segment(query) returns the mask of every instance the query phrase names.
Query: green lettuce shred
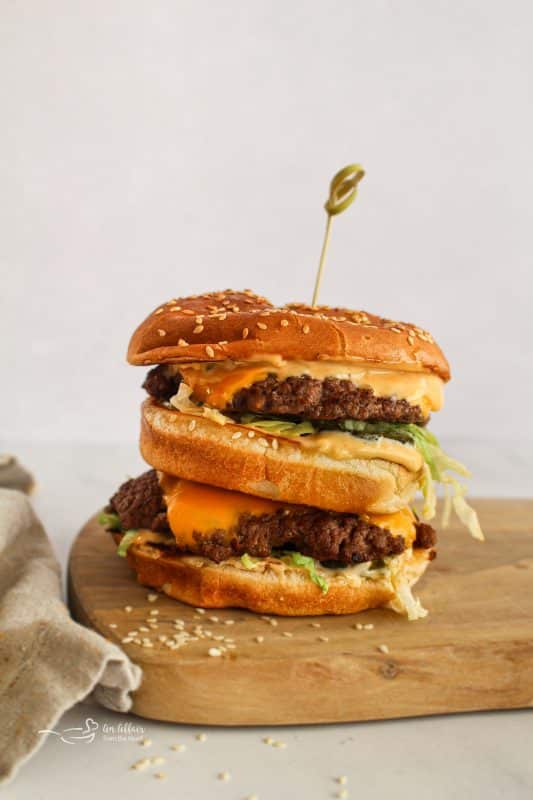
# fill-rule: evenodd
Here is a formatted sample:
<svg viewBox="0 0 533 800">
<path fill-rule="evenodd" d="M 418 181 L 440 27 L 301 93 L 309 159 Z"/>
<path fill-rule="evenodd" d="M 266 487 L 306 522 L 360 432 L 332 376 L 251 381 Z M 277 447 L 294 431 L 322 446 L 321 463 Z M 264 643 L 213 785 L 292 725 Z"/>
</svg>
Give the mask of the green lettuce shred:
<svg viewBox="0 0 533 800">
<path fill-rule="evenodd" d="M 125 532 L 117 548 L 117 554 L 122 557 L 126 557 L 126 554 L 129 548 L 134 542 L 138 535 L 138 530 L 129 530 Z"/>
<path fill-rule="evenodd" d="M 283 556 L 294 565 L 303 568 L 307 571 L 310 578 L 321 590 L 323 594 L 327 594 L 329 587 L 328 582 L 317 572 L 315 560 L 311 557 L 305 556 L 298 552 L 288 551 L 283 551 Z"/>
<path fill-rule="evenodd" d="M 253 414 L 245 414 L 240 417 L 240 422 L 268 433 L 292 437 L 315 433 L 316 431 L 312 423 L 308 421 L 299 422 L 277 419 L 264 419 Z"/>
<path fill-rule="evenodd" d="M 98 517 L 98 523 L 103 526 L 107 529 L 113 531 L 117 531 L 121 528 L 120 521 L 118 514 L 112 513 L 102 512 Z"/>
<path fill-rule="evenodd" d="M 241 557 L 241 561 L 243 565 L 246 569 L 251 569 L 256 565 L 257 561 L 253 559 L 246 553 L 244 553 Z"/>
</svg>

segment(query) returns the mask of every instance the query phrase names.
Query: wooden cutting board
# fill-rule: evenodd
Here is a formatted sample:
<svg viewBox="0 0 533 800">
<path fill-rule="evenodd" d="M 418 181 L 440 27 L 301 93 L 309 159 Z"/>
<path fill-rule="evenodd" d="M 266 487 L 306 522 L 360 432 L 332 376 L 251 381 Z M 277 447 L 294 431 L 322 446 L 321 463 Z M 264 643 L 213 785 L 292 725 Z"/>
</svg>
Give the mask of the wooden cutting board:
<svg viewBox="0 0 533 800">
<path fill-rule="evenodd" d="M 465 531 L 454 527 L 440 534 L 437 558 L 415 590 L 430 613 L 426 619 L 411 623 L 387 610 L 375 610 L 348 617 L 276 618 L 277 625 L 246 611 L 229 609 L 208 611 L 201 615 L 192 608 L 160 595 L 155 603 L 147 600 L 150 590 L 138 585 L 125 560 L 116 556 L 112 539 L 92 518 L 79 534 L 71 551 L 69 570 L 69 600 L 75 618 L 120 645 L 144 671 L 143 683 L 134 696 L 133 712 L 144 717 L 177 722 L 220 725 L 293 724 L 369 720 L 490 709 L 533 707 L 533 501 L 489 499 L 475 502 L 488 540 L 483 545 L 472 540 Z M 208 656 L 208 648 L 224 646 L 224 641 L 202 638 L 173 651 L 157 638 L 176 634 L 175 619 L 183 620 L 187 631 L 198 625 L 215 636 L 230 638 L 235 646 L 219 657 Z M 145 627 L 137 636 L 152 639 L 153 647 L 120 643 L 127 633 Z M 374 629 L 356 630 L 355 623 L 372 624 Z M 144 620 L 157 618 L 157 628 L 150 628 Z M 380 652 L 379 645 L 387 645 L 388 652 Z"/>
</svg>

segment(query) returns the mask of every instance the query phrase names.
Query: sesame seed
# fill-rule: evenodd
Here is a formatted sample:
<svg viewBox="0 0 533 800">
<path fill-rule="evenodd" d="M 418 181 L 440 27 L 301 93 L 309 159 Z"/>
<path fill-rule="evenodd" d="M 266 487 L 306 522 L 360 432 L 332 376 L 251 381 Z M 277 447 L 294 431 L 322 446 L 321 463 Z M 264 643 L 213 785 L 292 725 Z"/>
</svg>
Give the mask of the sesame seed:
<svg viewBox="0 0 533 800">
<path fill-rule="evenodd" d="M 229 781 L 231 778 L 230 772 L 225 771 L 218 774 L 218 779 L 222 781 Z"/>
<path fill-rule="evenodd" d="M 134 638 L 127 636 L 121 639 L 121 641 L 122 643 L 127 644 L 132 642 Z"/>
<path fill-rule="evenodd" d="M 274 438 L 274 439 L 271 440 L 271 445 L 274 450 L 278 450 L 279 446 L 278 440 Z"/>
<path fill-rule="evenodd" d="M 152 740 L 148 738 L 144 738 L 139 741 L 140 746 L 146 747 L 150 747 L 152 744 Z"/>
<path fill-rule="evenodd" d="M 374 624 L 368 623 L 370 624 L 366 624 L 362 627 L 366 630 L 373 630 L 374 628 Z"/>
<path fill-rule="evenodd" d="M 330 639 L 326 636 L 319 636 L 317 640 L 323 642 L 328 642 L 329 640 Z"/>
<path fill-rule="evenodd" d="M 322 625 L 318 622 L 313 622 L 312 624 L 311 622 L 311 627 L 316 628 L 320 628 L 321 626 Z"/>
<path fill-rule="evenodd" d="M 293 634 L 290 632 L 286 631 L 282 634 L 284 637 L 291 638 L 293 637 Z"/>
<path fill-rule="evenodd" d="M 160 337 L 162 337 L 166 335 L 166 331 L 162 329 L 158 329 L 157 332 L 158 333 Z"/>
<path fill-rule="evenodd" d="M 263 330 L 267 330 L 267 326 L 266 324 L 261 322 L 257 322 L 256 324 L 259 329 Z"/>
<path fill-rule="evenodd" d="M 361 623 L 357 623 L 351 627 L 355 628 L 353 629 L 359 630 L 363 630 L 363 626 L 364 627 Z"/>
<path fill-rule="evenodd" d="M 146 598 L 148 602 L 152 603 L 157 601 L 159 596 L 157 593 L 149 593 Z M 157 613 L 159 612 L 153 611 L 149 612 L 152 613 Z"/>
<path fill-rule="evenodd" d="M 195 312 L 190 309 L 184 309 L 183 312 L 186 315 L 190 316 L 194 316 L 195 314 Z"/>
<path fill-rule="evenodd" d="M 219 619 L 217 616 L 211 616 L 207 619 L 209 619 L 209 621 L 216 623 L 220 620 Z"/>
<path fill-rule="evenodd" d="M 196 421 L 194 420 L 193 420 L 189 422 L 188 427 L 188 431 L 192 431 L 191 432 L 195 429 L 196 425 Z"/>
<path fill-rule="evenodd" d="M 165 763 L 166 763 L 166 759 L 164 757 L 160 756 L 155 756 L 150 759 L 150 760 L 153 765 L 161 765 Z"/>
<path fill-rule="evenodd" d="M 200 324 L 198 325 L 196 325 L 193 330 L 193 334 L 198 334 L 200 333 L 204 330 L 204 326 Z"/>
<path fill-rule="evenodd" d="M 253 431 L 249 431 L 247 435 L 249 439 L 250 438 L 254 438 L 255 436 L 255 432 Z"/>
<path fill-rule="evenodd" d="M 249 333 L 249 329 L 245 327 L 242 331 L 242 338 L 245 339 L 248 337 Z"/>
<path fill-rule="evenodd" d="M 339 776 L 336 780 L 338 784 L 342 785 L 346 785 L 348 781 L 348 780 L 347 776 L 343 775 L 344 776 Z"/>
<path fill-rule="evenodd" d="M 231 438 L 234 440 L 235 440 L 239 439 L 242 435 L 242 432 L 238 431 L 234 433 Z"/>
<path fill-rule="evenodd" d="M 235 621 L 236 620 L 230 619 L 228 619 L 224 621 L 224 624 L 229 625 L 233 625 Z"/>
<path fill-rule="evenodd" d="M 140 626 L 138 630 L 142 632 L 149 632 L 149 628 L 145 626 Z"/>
<path fill-rule="evenodd" d="M 145 640 L 144 642 L 143 640 L 142 646 L 145 648 L 153 648 L 154 645 L 153 644 L 150 640 Z"/>
<path fill-rule="evenodd" d="M 213 647 L 208 650 L 208 655 L 212 657 L 219 657 L 223 654 L 219 648 Z"/>
<path fill-rule="evenodd" d="M 195 739 L 200 742 L 205 742 L 207 739 L 207 735 L 204 733 L 200 733 L 195 736 Z"/>
<path fill-rule="evenodd" d="M 282 319 L 280 322 L 280 326 L 282 327 L 286 327 L 289 325 L 289 321 L 286 319 Z"/>
<path fill-rule="evenodd" d="M 155 773 L 154 774 L 154 778 L 159 780 L 163 780 L 167 777 L 165 773 L 159 772 Z"/>
<path fill-rule="evenodd" d="M 152 609 L 149 611 L 149 615 L 151 616 L 155 616 L 159 614 L 159 610 L 157 609 Z M 152 599 L 148 601 L 151 602 L 155 602 L 156 599 L 157 601 L 157 595 Z"/>
<path fill-rule="evenodd" d="M 133 610 L 132 606 L 128 606 L 130 605 L 124 607 L 124 611 L 127 613 L 131 613 L 132 609 Z"/>
<path fill-rule="evenodd" d="M 186 750 L 186 746 L 183 744 L 174 744 L 170 746 L 170 749 L 177 752 L 183 752 Z"/>
<path fill-rule="evenodd" d="M 195 611 L 199 614 L 205 614 L 205 609 L 203 608 L 195 608 Z"/>
<path fill-rule="evenodd" d="M 258 643 L 262 643 L 264 641 L 264 637 L 262 636 L 256 636 L 254 640 Z"/>
<path fill-rule="evenodd" d="M 155 314 L 159 314 L 163 312 L 165 310 L 162 308 L 157 309 L 154 313 Z"/>
<path fill-rule="evenodd" d="M 378 646 L 378 650 L 382 653 L 387 654 L 390 652 L 389 648 L 386 644 L 382 644 Z"/>
<path fill-rule="evenodd" d="M 272 744 L 273 747 L 283 749 L 287 746 L 285 742 L 281 741 L 274 741 Z"/>
<path fill-rule="evenodd" d="M 198 315 L 195 317 L 195 321 L 197 324 L 201 324 L 203 321 L 203 315 Z"/>
<path fill-rule="evenodd" d="M 211 358 L 215 357 L 214 356 L 214 351 L 212 347 L 208 345 L 205 349 L 207 355 Z"/>
<path fill-rule="evenodd" d="M 150 762 L 150 758 L 142 758 L 144 759 L 140 759 L 132 764 L 130 768 L 131 770 L 135 770 L 139 771 L 144 769 L 149 766 Z"/>
<path fill-rule="evenodd" d="M 179 306 L 174 306 L 169 310 L 172 312 L 177 312 L 181 311 L 181 307 Z"/>
<path fill-rule="evenodd" d="M 185 340 L 181 338 L 178 341 L 178 346 L 183 347 L 188 346 L 188 342 Z"/>
<path fill-rule="evenodd" d="M 259 444 L 265 447 L 267 447 L 269 446 L 269 442 L 265 438 L 261 437 L 257 440 Z"/>
<path fill-rule="evenodd" d="M 273 744 L 274 740 L 270 737 L 266 737 L 262 739 L 263 743 L 270 745 Z"/>
<path fill-rule="evenodd" d="M 277 627 L 278 625 L 278 621 L 275 619 L 270 619 L 269 622 L 270 625 L 274 627 Z"/>
<path fill-rule="evenodd" d="M 302 328 L 304 334 L 308 334 L 310 330 L 309 325 L 307 325 L 307 324 L 303 326 L 303 330 Z"/>
<path fill-rule="evenodd" d="M 115 623 L 109 623 L 108 627 L 111 628 L 117 628 L 117 624 Z"/>
<path fill-rule="evenodd" d="M 345 789 L 343 789 L 338 792 L 337 791 L 336 797 L 338 798 L 342 798 L 343 800 L 348 797 L 348 791 Z"/>
</svg>

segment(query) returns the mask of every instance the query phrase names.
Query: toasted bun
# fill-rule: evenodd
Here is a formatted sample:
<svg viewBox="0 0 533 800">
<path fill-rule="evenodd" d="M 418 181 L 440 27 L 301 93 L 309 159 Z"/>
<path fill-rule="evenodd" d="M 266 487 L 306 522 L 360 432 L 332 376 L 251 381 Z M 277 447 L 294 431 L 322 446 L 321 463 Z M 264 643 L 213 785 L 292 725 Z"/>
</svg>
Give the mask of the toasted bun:
<svg viewBox="0 0 533 800">
<path fill-rule="evenodd" d="M 290 304 L 277 308 L 267 300 L 248 291 L 242 292 L 228 290 L 169 301 L 156 309 L 135 331 L 130 341 L 127 358 L 131 364 L 140 365 L 232 359 L 245 361 L 267 354 L 276 354 L 291 360 L 331 360 L 375 362 L 397 368 L 435 373 L 446 381 L 450 376 L 449 365 L 441 350 L 428 333 L 413 325 L 389 320 L 366 312 L 322 306 L 313 307 L 302 304 Z"/>
<path fill-rule="evenodd" d="M 221 425 L 208 419 L 168 409 L 149 399 L 142 404 L 142 413 L 140 445 L 142 457 L 155 469 L 186 479 L 276 500 L 343 512 L 364 513 L 392 513 L 408 505 L 414 496 L 419 475 L 398 464 L 380 459 L 353 459 L 340 462 L 320 453 L 306 451 L 295 442 L 261 433 L 251 440 L 242 426 L 229 424 Z M 272 438 L 277 438 L 278 449 L 269 446 Z M 237 430 L 241 432 L 240 438 L 232 439 Z"/>
<path fill-rule="evenodd" d="M 258 561 L 253 570 L 245 569 L 237 557 L 218 564 L 206 558 L 191 555 L 171 556 L 148 544 L 130 546 L 127 552 L 128 561 L 141 584 L 162 591 L 169 596 L 194 606 L 212 608 L 239 607 L 260 613 L 295 616 L 330 614 L 348 614 L 382 606 L 406 613 L 387 575 L 371 579 L 359 577 L 353 569 L 335 571 L 327 569 L 329 589 L 325 595 L 311 580 L 305 570 L 290 566 L 276 559 L 269 558 Z M 408 551 L 397 557 L 400 565 L 399 574 L 407 584 L 413 585 L 425 571 L 433 551 L 417 549 Z"/>
</svg>

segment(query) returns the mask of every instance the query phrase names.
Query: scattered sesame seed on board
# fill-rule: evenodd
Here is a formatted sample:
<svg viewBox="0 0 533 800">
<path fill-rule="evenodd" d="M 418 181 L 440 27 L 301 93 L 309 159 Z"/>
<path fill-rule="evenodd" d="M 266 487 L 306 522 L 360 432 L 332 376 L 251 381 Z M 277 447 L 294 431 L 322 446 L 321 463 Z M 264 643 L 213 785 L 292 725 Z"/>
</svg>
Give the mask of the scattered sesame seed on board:
<svg viewBox="0 0 533 800">
<path fill-rule="evenodd" d="M 374 628 L 374 624 L 370 623 L 363 625 L 364 630 L 373 630 Z"/>
<path fill-rule="evenodd" d="M 200 733 L 195 736 L 195 739 L 200 742 L 205 742 L 207 739 L 207 734 L 203 733 Z"/>
<path fill-rule="evenodd" d="M 205 614 L 205 609 L 203 608 L 195 608 L 196 613 L 201 614 L 201 615 Z"/>
<path fill-rule="evenodd" d="M 145 747 L 150 747 L 152 744 L 152 740 L 148 738 L 144 738 L 139 741 L 139 745 Z"/>
<path fill-rule="evenodd" d="M 149 611 L 149 615 L 151 616 L 155 616 L 159 615 L 159 610 L 157 609 L 152 609 Z M 156 599 L 157 601 L 157 596 L 156 594 L 155 599 L 150 600 L 149 602 L 155 602 Z"/>
<path fill-rule="evenodd" d="M 255 636 L 254 638 L 255 642 L 260 643 L 264 642 L 264 637 L 262 636 Z"/>
<path fill-rule="evenodd" d="M 281 741 L 274 741 L 271 745 L 275 748 L 283 749 L 287 747 L 287 745 L 285 742 Z"/>
<path fill-rule="evenodd" d="M 161 765 L 165 763 L 166 763 L 166 759 L 164 757 L 160 756 L 152 756 L 150 760 L 153 765 Z"/>
<path fill-rule="evenodd" d="M 133 609 L 133 607 L 128 605 L 124 607 L 124 611 L 127 613 L 131 613 Z"/>
<path fill-rule="evenodd" d="M 186 750 L 186 746 L 183 744 L 174 744 L 169 747 L 173 751 L 179 752 L 183 752 Z"/>
<path fill-rule="evenodd" d="M 218 773 L 218 779 L 222 781 L 228 781 L 231 779 L 231 775 L 228 771 L 225 771 Z"/>
<path fill-rule="evenodd" d="M 341 785 L 346 785 L 348 781 L 348 780 L 347 776 L 343 775 L 336 778 L 336 782 Z"/>
<path fill-rule="evenodd" d="M 214 647 L 213 648 L 209 648 L 208 653 L 209 656 L 214 657 L 219 657 L 222 655 L 222 651 L 218 648 Z"/>
<path fill-rule="evenodd" d="M 270 745 L 272 745 L 274 741 L 272 738 L 272 737 L 267 736 L 269 737 L 265 737 L 262 739 L 263 743 Z"/>
<path fill-rule="evenodd" d="M 343 799 L 348 798 L 348 791 L 345 789 L 341 789 L 343 790 L 338 791 L 336 795 L 336 797 L 345 800 Z"/>
<path fill-rule="evenodd" d="M 289 638 L 293 638 L 293 634 L 292 633 L 288 631 L 284 631 L 282 634 L 284 637 Z"/>
<path fill-rule="evenodd" d="M 158 600 L 159 596 L 158 594 L 154 593 L 149 593 L 146 598 L 148 602 L 152 603 Z"/>
<path fill-rule="evenodd" d="M 154 778 L 159 780 L 163 780 L 167 778 L 167 776 L 165 773 L 161 772 L 156 772 L 158 773 L 154 773 Z"/>
<path fill-rule="evenodd" d="M 316 628 L 320 628 L 321 626 L 322 625 L 318 622 L 313 622 L 309 624 L 311 624 L 311 627 Z"/>
<path fill-rule="evenodd" d="M 378 646 L 378 650 L 382 653 L 387 654 L 390 652 L 389 647 L 385 644 L 381 644 Z"/>
<path fill-rule="evenodd" d="M 329 637 L 325 636 L 319 636 L 317 639 L 317 641 L 324 642 L 329 642 Z"/>
<path fill-rule="evenodd" d="M 121 639 L 121 643 L 127 644 L 132 642 L 134 641 L 132 637 L 127 636 Z"/>
</svg>

